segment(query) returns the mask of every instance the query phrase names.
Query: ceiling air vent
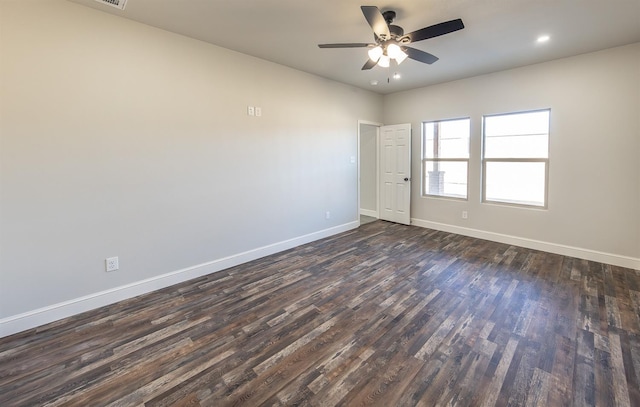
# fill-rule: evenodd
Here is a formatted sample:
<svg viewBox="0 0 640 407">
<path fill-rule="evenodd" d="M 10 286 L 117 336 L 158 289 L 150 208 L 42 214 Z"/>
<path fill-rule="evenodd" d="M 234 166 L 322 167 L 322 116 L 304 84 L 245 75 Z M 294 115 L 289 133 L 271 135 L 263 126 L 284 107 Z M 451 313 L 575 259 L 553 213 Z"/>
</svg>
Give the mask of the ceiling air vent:
<svg viewBox="0 0 640 407">
<path fill-rule="evenodd" d="M 94 0 L 96 1 L 119 9 L 124 10 L 127 0 Z"/>
</svg>

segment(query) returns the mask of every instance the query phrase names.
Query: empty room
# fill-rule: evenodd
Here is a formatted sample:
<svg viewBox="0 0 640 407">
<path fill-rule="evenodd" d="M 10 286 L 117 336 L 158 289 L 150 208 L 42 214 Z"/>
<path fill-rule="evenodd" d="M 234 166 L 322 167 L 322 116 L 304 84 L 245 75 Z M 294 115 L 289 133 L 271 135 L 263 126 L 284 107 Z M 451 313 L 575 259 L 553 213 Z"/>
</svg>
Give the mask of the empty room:
<svg viewBox="0 0 640 407">
<path fill-rule="evenodd" d="M 383 2 L 272 0 L 0 0 L 0 406 L 285 406 L 640 406 L 640 0 L 585 1 L 493 0 L 404 0 Z"/>
</svg>

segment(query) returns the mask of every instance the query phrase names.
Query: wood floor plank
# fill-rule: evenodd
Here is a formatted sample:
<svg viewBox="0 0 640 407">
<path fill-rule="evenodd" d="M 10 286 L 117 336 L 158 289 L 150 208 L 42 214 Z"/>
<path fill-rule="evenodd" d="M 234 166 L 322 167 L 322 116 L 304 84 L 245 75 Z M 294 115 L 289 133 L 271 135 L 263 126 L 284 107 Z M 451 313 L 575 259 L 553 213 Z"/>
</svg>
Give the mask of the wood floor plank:
<svg viewBox="0 0 640 407">
<path fill-rule="evenodd" d="M 510 339 L 501 355 L 499 364 L 492 376 L 492 379 L 484 395 L 484 399 L 481 406 L 493 406 L 495 405 L 500 393 L 508 370 L 510 366 L 518 344 L 518 339 L 514 337 Z"/>
<path fill-rule="evenodd" d="M 376 221 L 351 231 L 4 338 L 0 338 L 0 406 L 181 406 L 284 405 L 313 406 L 357 405 L 412 406 L 456 405 L 503 406 L 640 405 L 640 271 L 633 270 L 427 229 Z"/>
</svg>

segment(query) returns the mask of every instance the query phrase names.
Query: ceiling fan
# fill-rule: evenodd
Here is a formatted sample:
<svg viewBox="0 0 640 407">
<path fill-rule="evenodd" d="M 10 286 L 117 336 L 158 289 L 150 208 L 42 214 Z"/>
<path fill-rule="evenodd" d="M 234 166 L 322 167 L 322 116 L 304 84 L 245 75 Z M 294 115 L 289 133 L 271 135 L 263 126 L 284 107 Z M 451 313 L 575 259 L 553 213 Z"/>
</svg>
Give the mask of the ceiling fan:
<svg viewBox="0 0 640 407">
<path fill-rule="evenodd" d="M 375 6 L 360 6 L 365 18 L 373 30 L 375 43 L 353 43 L 319 44 L 319 48 L 370 48 L 368 52 L 369 58 L 361 70 L 368 70 L 377 65 L 388 68 L 391 60 L 395 60 L 400 65 L 407 57 L 427 64 L 435 63 L 439 58 L 428 53 L 405 45 L 439 36 L 463 29 L 464 25 L 461 19 L 452 20 L 429 26 L 405 35 L 403 28 L 392 23 L 396 16 L 395 12 L 390 10 L 382 12 Z"/>
</svg>

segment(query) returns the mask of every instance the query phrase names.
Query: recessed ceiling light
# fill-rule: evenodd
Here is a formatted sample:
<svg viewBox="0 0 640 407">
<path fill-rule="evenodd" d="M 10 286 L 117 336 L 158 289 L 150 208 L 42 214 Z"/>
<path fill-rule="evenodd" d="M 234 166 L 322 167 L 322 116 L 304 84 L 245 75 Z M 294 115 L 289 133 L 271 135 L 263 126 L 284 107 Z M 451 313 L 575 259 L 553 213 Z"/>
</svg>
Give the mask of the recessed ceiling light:
<svg viewBox="0 0 640 407">
<path fill-rule="evenodd" d="M 550 36 L 548 35 L 542 35 L 537 38 L 537 43 L 544 43 L 549 41 L 550 40 Z"/>
<path fill-rule="evenodd" d="M 370 83 L 373 87 L 374 86 L 378 85 L 378 80 L 374 80 L 376 79 L 372 80 L 371 79 Z"/>
<path fill-rule="evenodd" d="M 393 78 L 397 80 L 401 78 L 401 74 L 397 72 L 393 74 Z"/>
</svg>

